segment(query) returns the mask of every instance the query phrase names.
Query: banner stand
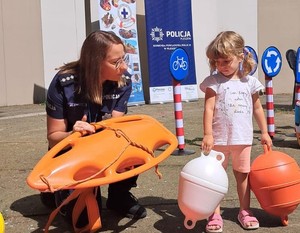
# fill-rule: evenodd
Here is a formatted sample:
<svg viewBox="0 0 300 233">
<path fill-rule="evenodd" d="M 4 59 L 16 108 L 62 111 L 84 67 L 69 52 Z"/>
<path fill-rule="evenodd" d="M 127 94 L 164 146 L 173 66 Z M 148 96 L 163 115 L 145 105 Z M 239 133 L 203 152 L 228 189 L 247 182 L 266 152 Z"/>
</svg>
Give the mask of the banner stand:
<svg viewBox="0 0 300 233">
<path fill-rule="evenodd" d="M 144 96 L 140 62 L 139 53 L 138 37 L 136 21 L 136 2 L 134 1 L 124 2 L 126 1 L 112 1 L 110 4 L 110 1 L 98 0 L 99 18 L 99 25 L 101 30 L 112 32 L 122 39 L 125 46 L 126 53 L 128 54 L 128 68 L 127 72 L 132 81 L 132 91 L 128 102 L 128 106 L 143 104 L 145 103 Z"/>
<path fill-rule="evenodd" d="M 176 1 L 176 2 L 169 0 L 160 1 L 150 0 L 144 0 L 145 6 L 146 31 L 148 72 L 149 96 L 149 104 L 172 102 L 173 100 L 172 85 L 172 78 L 170 77 L 169 60 L 171 53 L 177 48 L 183 48 L 189 56 L 190 63 L 189 70 L 189 75 L 181 83 L 182 100 L 187 101 L 198 100 L 198 87 L 196 78 L 194 52 L 191 0 L 181 1 Z"/>
</svg>

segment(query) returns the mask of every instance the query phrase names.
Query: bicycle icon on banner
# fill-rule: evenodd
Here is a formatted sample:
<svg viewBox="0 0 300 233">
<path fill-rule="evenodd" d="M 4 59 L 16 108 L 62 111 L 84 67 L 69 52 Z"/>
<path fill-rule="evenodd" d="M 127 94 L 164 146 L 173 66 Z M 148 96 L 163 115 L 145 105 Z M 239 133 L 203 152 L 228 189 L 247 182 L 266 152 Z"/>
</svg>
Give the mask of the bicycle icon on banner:
<svg viewBox="0 0 300 233">
<path fill-rule="evenodd" d="M 175 71 L 179 69 L 179 68 L 183 70 L 187 70 L 188 66 L 187 60 L 186 62 L 184 59 L 184 57 L 179 58 L 179 56 L 177 56 L 175 61 L 173 62 L 172 66 Z"/>
</svg>

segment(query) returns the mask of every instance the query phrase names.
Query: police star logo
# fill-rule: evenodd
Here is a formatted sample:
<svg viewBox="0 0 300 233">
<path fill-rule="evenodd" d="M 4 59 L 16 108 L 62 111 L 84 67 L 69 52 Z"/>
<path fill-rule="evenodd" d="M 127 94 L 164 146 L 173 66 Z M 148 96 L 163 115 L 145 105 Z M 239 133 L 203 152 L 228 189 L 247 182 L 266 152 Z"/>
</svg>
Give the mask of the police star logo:
<svg viewBox="0 0 300 233">
<path fill-rule="evenodd" d="M 164 34 L 161 28 L 155 27 L 156 28 L 152 28 L 150 35 L 151 35 L 152 39 L 153 40 L 157 42 L 162 41 L 160 40 L 164 40 L 163 39 Z"/>
</svg>

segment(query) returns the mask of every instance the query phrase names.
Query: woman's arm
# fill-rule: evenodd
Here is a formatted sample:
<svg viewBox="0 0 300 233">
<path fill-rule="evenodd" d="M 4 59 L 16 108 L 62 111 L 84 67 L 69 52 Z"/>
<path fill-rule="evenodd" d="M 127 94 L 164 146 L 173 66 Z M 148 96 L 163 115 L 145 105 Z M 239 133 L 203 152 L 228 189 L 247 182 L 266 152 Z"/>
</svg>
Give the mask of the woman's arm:
<svg viewBox="0 0 300 233">
<path fill-rule="evenodd" d="M 76 121 L 76 122 L 73 127 L 73 131 L 67 131 L 67 123 L 66 119 L 57 119 L 53 118 L 48 115 L 47 116 L 47 137 L 49 145 L 49 148 L 51 148 L 57 144 L 59 142 L 71 134 L 71 133 L 76 131 L 79 132 L 87 131 L 89 133 L 94 133 L 95 131 L 95 127 L 87 122 L 86 123 L 87 118 L 85 114 L 81 121 Z"/>
<path fill-rule="evenodd" d="M 112 117 L 120 117 L 125 115 L 125 113 L 123 112 L 118 111 L 114 110 L 112 112 Z"/>
<path fill-rule="evenodd" d="M 59 142 L 71 134 L 73 132 L 66 132 L 67 127 L 67 123 L 65 119 L 57 119 L 53 118 L 48 115 L 47 116 L 47 136 L 49 147 L 50 148 L 51 148 Z"/>
</svg>

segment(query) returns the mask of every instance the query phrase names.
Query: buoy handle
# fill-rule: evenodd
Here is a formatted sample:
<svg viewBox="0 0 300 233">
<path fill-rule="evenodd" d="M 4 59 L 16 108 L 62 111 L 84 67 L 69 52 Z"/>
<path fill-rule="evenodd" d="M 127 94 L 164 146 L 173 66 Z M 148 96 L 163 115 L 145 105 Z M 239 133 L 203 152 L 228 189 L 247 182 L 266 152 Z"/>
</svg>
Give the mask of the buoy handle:
<svg viewBox="0 0 300 233">
<path fill-rule="evenodd" d="M 225 159 L 225 155 L 221 152 L 213 150 L 212 150 L 208 153 L 210 154 L 205 154 L 202 152 L 201 151 L 201 156 L 209 156 L 216 159 L 218 162 L 223 163 L 223 162 Z"/>
<path fill-rule="evenodd" d="M 185 218 L 184 223 L 185 227 L 190 230 L 191 229 L 193 229 L 195 227 L 196 223 L 196 221 L 191 219 Z"/>
</svg>

